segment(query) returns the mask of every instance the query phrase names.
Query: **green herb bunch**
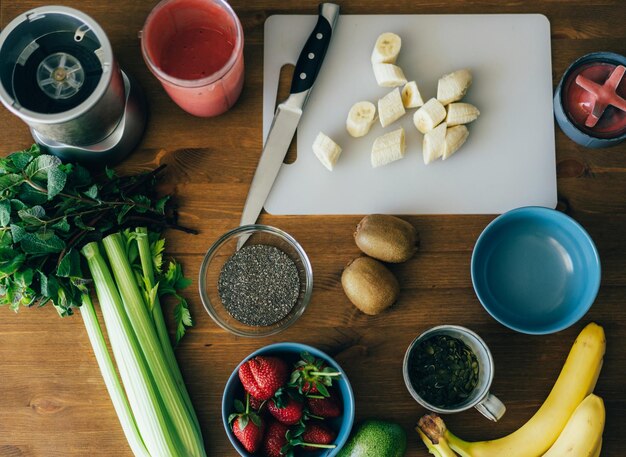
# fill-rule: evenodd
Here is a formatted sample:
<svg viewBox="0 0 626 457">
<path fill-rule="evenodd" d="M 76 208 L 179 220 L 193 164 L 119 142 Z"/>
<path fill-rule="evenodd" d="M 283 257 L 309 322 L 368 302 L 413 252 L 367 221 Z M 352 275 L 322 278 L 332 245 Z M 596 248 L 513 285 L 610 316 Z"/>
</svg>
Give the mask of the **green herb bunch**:
<svg viewBox="0 0 626 457">
<path fill-rule="evenodd" d="M 86 292 L 88 281 L 82 273 L 80 247 L 90 241 L 100 240 L 109 233 L 128 227 L 142 225 L 158 231 L 168 227 L 194 232 L 176 224 L 176 214 L 167 208 L 169 196 L 158 198 L 154 192 L 156 177 L 162 170 L 163 166 L 150 172 L 132 176 L 119 176 L 112 170 L 107 168 L 102 176 L 95 177 L 85 168 L 77 164 L 61 162 L 60 158 L 42 153 L 36 144 L 29 149 L 14 153 L 0 160 L 0 305 L 9 305 L 15 312 L 22 306 L 44 305 L 51 301 L 61 316 L 70 315 L 81 303 L 80 293 Z M 174 262 L 162 269 L 163 241 L 151 234 L 153 258 L 162 290 L 173 293 L 188 282 L 182 280 L 181 267 Z M 176 311 L 181 317 L 188 316 L 185 305 L 180 305 Z"/>
</svg>

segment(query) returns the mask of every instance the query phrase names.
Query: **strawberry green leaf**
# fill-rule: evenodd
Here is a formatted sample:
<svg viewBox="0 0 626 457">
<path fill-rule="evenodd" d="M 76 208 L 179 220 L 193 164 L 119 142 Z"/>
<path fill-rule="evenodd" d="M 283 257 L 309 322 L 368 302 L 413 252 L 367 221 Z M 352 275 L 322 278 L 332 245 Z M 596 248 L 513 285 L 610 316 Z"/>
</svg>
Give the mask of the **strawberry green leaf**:
<svg viewBox="0 0 626 457">
<path fill-rule="evenodd" d="M 246 410 L 245 409 L 243 402 L 237 399 L 235 399 L 234 402 L 235 411 L 237 411 L 238 413 L 242 413 Z"/>
<path fill-rule="evenodd" d="M 306 362 L 310 364 L 314 364 L 315 363 L 315 359 L 312 355 L 307 352 L 302 352 L 301 354 L 301 358 Z"/>
<path fill-rule="evenodd" d="M 257 427 L 261 427 L 262 425 L 262 423 L 260 417 L 256 414 L 252 413 L 249 415 L 251 420 Z"/>
<path fill-rule="evenodd" d="M 325 397 L 329 397 L 330 395 L 325 385 L 319 382 L 316 385 L 317 389 L 321 395 L 322 394 Z"/>
</svg>

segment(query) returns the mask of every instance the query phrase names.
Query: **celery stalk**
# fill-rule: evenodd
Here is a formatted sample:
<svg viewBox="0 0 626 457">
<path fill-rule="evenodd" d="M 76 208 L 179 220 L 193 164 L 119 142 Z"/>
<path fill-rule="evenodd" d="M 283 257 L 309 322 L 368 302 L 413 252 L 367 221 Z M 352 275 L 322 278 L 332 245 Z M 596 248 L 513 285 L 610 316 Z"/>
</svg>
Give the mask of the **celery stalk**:
<svg viewBox="0 0 626 457">
<path fill-rule="evenodd" d="M 189 413 L 194 421 L 196 427 L 200 434 L 200 426 L 178 365 L 167 329 L 159 299 L 158 293 L 155 298 L 155 302 L 152 307 L 152 317 L 165 357 L 166 361 L 172 372 Z M 147 280 L 148 288 L 151 289 L 155 286 L 155 279 L 152 254 L 148 237 L 148 231 L 146 227 L 137 227 L 135 230 L 136 240 L 144 278 Z"/>
<path fill-rule="evenodd" d="M 171 421 L 171 425 L 182 443 L 184 454 L 189 457 L 206 456 L 201 435 L 184 402 L 171 369 L 168 365 L 146 304 L 143 296 L 135 279 L 133 271 L 127 256 L 125 242 L 121 233 L 116 233 L 103 238 L 103 244 L 107 255 L 130 322 L 139 342 L 143 354 L 147 362 L 156 386 Z"/>
<path fill-rule="evenodd" d="M 169 457 L 185 456 L 179 449 L 178 436 L 172 434 L 169 421 L 161 403 L 149 369 L 136 336 L 126 314 L 121 297 L 107 265 L 96 242 L 91 242 L 84 246 L 81 252 L 87 260 L 103 315 L 110 342 L 137 426 L 150 456 Z"/>
<path fill-rule="evenodd" d="M 140 434 L 125 393 L 117 374 L 115 367 L 107 348 L 106 343 L 99 324 L 91 298 L 88 294 L 83 294 L 82 297 L 80 311 L 95 356 L 100 369 L 108 392 L 125 435 L 133 453 L 137 457 L 151 457 L 145 445 Z"/>
</svg>

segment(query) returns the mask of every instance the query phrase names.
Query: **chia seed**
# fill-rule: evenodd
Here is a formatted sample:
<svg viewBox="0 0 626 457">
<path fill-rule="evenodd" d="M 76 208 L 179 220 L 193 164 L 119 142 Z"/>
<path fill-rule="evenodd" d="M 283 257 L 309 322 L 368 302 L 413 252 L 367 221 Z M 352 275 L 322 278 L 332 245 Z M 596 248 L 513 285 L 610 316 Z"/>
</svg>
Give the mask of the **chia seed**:
<svg viewBox="0 0 626 457">
<path fill-rule="evenodd" d="M 300 290 L 300 281 L 297 267 L 291 258 L 281 250 L 273 246 L 258 244 L 243 247 L 228 259 L 221 270 L 218 282 L 218 292 L 221 300 L 229 314 L 238 321 L 251 326 L 269 326 L 283 319 L 293 308 L 298 298 Z"/>
</svg>

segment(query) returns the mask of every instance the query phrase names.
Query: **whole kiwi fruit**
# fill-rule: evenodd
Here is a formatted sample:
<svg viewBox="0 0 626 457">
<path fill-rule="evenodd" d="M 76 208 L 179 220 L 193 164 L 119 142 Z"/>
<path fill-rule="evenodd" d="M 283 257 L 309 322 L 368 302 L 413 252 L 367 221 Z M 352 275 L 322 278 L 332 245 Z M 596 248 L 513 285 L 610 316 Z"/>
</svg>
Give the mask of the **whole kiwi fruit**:
<svg viewBox="0 0 626 457">
<path fill-rule="evenodd" d="M 342 274 L 341 281 L 344 292 L 351 302 L 360 310 L 364 313 L 370 315 L 376 315 L 393 304 L 397 300 L 400 288 L 397 279 L 390 270 L 378 261 L 368 257 L 358 257 L 349 263 L 345 268 Z"/>
<path fill-rule="evenodd" d="M 413 225 L 406 221 L 397 217 L 388 215 L 375 214 L 364 217 L 359 223 L 354 234 L 355 241 L 360 250 L 369 256 L 382 261 L 392 263 L 399 263 L 404 262 L 410 259 L 418 249 L 419 237 L 417 231 Z"/>
</svg>

